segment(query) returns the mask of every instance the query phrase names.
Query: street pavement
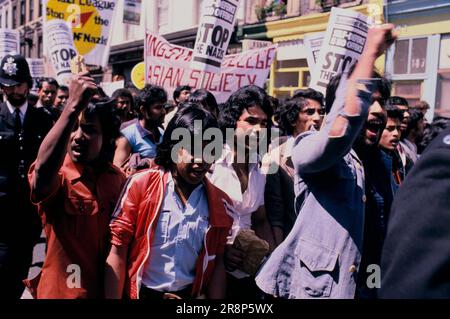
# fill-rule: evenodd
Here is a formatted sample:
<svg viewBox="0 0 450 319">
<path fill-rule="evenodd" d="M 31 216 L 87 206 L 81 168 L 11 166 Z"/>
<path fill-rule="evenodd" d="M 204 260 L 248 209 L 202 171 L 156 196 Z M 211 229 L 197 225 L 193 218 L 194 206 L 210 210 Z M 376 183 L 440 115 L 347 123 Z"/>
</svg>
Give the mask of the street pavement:
<svg viewBox="0 0 450 319">
<path fill-rule="evenodd" d="M 45 236 L 44 232 L 42 232 L 41 237 L 38 243 L 34 248 L 33 253 L 33 257 L 32 264 L 29 270 L 28 278 L 30 279 L 35 277 L 39 272 L 42 268 L 45 256 L 45 251 L 46 243 Z M 21 299 L 33 299 L 31 295 L 28 291 L 29 290 L 25 289 Z"/>
</svg>

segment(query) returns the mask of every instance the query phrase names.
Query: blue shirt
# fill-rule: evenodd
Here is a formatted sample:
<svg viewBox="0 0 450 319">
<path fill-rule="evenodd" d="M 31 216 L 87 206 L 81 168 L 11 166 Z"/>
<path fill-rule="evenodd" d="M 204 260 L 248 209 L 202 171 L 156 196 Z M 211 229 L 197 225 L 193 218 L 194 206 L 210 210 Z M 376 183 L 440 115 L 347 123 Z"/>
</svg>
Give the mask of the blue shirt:
<svg viewBox="0 0 450 319">
<path fill-rule="evenodd" d="M 361 260 L 364 225 L 364 209 L 366 200 L 364 170 L 361 161 L 352 149 L 353 143 L 364 126 L 372 100 L 372 93 L 375 89 L 375 80 L 359 80 L 357 97 L 360 104 L 360 111 L 358 115 L 349 116 L 343 113 L 347 89 L 346 81 L 341 81 L 336 94 L 336 99 L 325 121 L 324 127 L 318 132 L 306 132 L 296 138 L 292 154 L 292 158 L 295 169 L 294 188 L 296 199 L 294 204 L 298 216 L 292 230 L 286 238 L 273 252 L 256 276 L 256 283 L 264 292 L 283 298 L 354 298 L 355 294 L 357 277 Z M 348 124 L 340 137 L 330 136 L 331 128 L 338 115 L 347 116 Z"/>
<path fill-rule="evenodd" d="M 206 192 L 202 183 L 190 194 L 185 207 L 182 203 L 175 191 L 172 175 L 169 172 L 168 183 L 158 222 L 150 250 L 150 255 L 144 268 L 142 283 L 149 288 L 160 291 L 178 291 L 185 288 L 194 282 L 197 259 L 203 247 L 205 234 L 209 225 L 209 213 Z"/>
<path fill-rule="evenodd" d="M 143 158 L 152 158 L 156 157 L 156 153 L 157 145 L 161 143 L 164 131 L 160 128 L 158 128 L 161 134 L 160 138 L 156 144 L 154 142 L 153 134 L 145 128 L 141 126 L 141 125 L 138 119 L 132 124 L 123 129 L 121 132 L 127 140 L 131 147 L 131 154 L 138 153 Z"/>
</svg>

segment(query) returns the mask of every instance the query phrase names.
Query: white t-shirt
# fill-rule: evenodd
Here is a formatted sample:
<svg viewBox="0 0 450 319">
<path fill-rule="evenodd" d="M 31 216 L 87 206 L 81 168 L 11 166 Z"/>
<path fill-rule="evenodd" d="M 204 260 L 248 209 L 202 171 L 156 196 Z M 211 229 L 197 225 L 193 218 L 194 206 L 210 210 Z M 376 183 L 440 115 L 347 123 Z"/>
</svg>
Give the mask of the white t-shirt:
<svg viewBox="0 0 450 319">
<path fill-rule="evenodd" d="M 233 202 L 235 212 L 232 217 L 233 217 L 232 235 L 228 239 L 228 244 L 232 244 L 240 229 L 251 229 L 251 215 L 260 207 L 264 205 L 265 176 L 261 173 L 260 163 L 253 163 L 249 164 L 249 175 L 248 186 L 244 193 L 242 193 L 239 179 L 232 165 L 233 156 L 231 150 L 228 145 L 225 145 L 221 158 L 212 166 L 213 173 L 207 176 L 212 183 L 227 194 Z"/>
</svg>

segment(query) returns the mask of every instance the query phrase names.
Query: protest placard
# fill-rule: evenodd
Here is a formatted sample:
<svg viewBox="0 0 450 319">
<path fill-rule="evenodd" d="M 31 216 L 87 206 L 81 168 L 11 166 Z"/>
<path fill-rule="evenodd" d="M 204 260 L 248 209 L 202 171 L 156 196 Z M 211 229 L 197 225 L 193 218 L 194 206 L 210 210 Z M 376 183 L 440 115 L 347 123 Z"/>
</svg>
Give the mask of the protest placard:
<svg viewBox="0 0 450 319">
<path fill-rule="evenodd" d="M 323 44 L 318 58 L 316 67 L 313 72 L 310 87 L 319 91 L 325 94 L 327 85 L 332 77 L 339 73 L 347 72 L 352 66 L 356 64 L 363 51 L 366 41 L 369 26 L 367 16 L 351 10 L 332 7 L 331 13 Z"/>
<path fill-rule="evenodd" d="M 46 73 L 44 59 L 30 58 L 25 59 L 27 60 L 32 78 L 46 77 Z"/>
<path fill-rule="evenodd" d="M 124 2 L 123 23 L 127 24 L 140 25 L 141 17 L 141 8 L 142 0 L 124 0 Z"/>
<path fill-rule="evenodd" d="M 18 30 L 14 30 L 2 28 L 0 28 L 0 61 L 5 56 L 10 53 L 14 52 L 19 53 L 20 35 Z"/>
<path fill-rule="evenodd" d="M 175 87 L 182 85 L 188 85 L 195 89 L 204 88 L 213 93 L 219 103 L 226 101 L 231 94 L 243 86 L 253 84 L 262 87 L 267 79 L 274 57 L 276 49 L 275 45 L 259 49 L 252 50 L 237 54 L 225 56 L 224 60 L 221 65 L 221 73 L 205 72 L 191 69 L 190 64 L 193 54 L 192 49 L 171 44 L 166 40 L 147 31 L 145 43 L 145 51 L 146 83 L 157 85 L 164 87 L 171 97 Z"/>
<path fill-rule="evenodd" d="M 271 41 L 266 41 L 249 39 L 245 39 L 243 40 L 242 41 L 242 51 L 257 49 L 269 46 L 273 44 Z"/>
<path fill-rule="evenodd" d="M 143 89 L 145 86 L 145 64 L 144 62 L 140 62 L 134 66 L 131 72 L 131 80 L 134 86 L 139 89 Z"/>
<path fill-rule="evenodd" d="M 119 89 L 123 89 L 125 84 L 125 81 L 123 80 L 119 81 L 111 82 L 102 82 L 100 83 L 100 87 L 104 90 L 105 94 L 109 96 L 112 96 L 115 91 Z"/>
<path fill-rule="evenodd" d="M 323 32 L 319 32 L 321 33 L 317 33 L 309 35 L 304 36 L 303 40 L 306 51 L 307 61 L 309 69 L 311 74 L 315 72 L 314 68 L 315 69 L 322 45 L 324 36 L 326 34 Z"/>
<path fill-rule="evenodd" d="M 234 27 L 234 23 L 240 0 L 204 0 L 201 15 L 201 19 L 198 30 L 191 65 L 192 69 L 217 73 L 220 73 L 220 68 L 228 47 Z"/>
<path fill-rule="evenodd" d="M 56 74 L 57 80 L 60 85 L 68 85 L 70 79 L 72 75 L 70 64 L 70 62 L 77 54 L 72 36 L 72 32 L 70 28 L 64 20 L 54 19 L 46 23 L 44 32 L 48 45 L 48 56 Z"/>
<path fill-rule="evenodd" d="M 110 46 L 112 20 L 114 11 L 118 0 L 102 1 L 91 1 L 81 0 L 75 1 L 45 0 L 44 5 L 44 29 L 46 23 L 56 19 L 66 21 L 71 27 L 73 34 L 74 45 L 78 54 L 83 55 L 87 64 L 101 66 L 106 66 L 108 62 Z M 49 42 L 44 45 L 49 46 Z"/>
</svg>

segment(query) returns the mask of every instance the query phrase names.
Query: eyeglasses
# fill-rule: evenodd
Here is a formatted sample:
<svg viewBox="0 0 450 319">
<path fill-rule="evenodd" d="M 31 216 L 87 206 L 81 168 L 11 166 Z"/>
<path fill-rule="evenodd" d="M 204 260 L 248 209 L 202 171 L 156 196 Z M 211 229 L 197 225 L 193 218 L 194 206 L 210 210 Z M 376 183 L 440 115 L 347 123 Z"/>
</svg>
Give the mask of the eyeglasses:
<svg viewBox="0 0 450 319">
<path fill-rule="evenodd" d="M 324 116 L 325 114 L 325 109 L 321 108 L 320 109 L 312 108 L 307 108 L 303 110 L 302 111 L 302 112 L 309 116 L 313 116 L 316 112 L 320 115 L 318 116 Z"/>
</svg>

